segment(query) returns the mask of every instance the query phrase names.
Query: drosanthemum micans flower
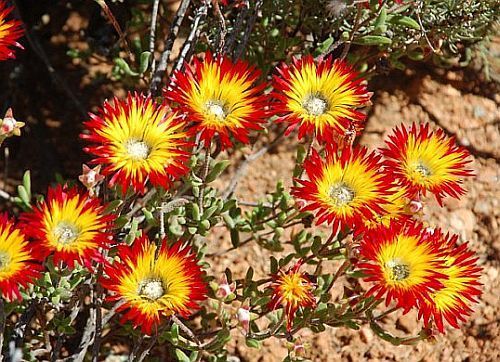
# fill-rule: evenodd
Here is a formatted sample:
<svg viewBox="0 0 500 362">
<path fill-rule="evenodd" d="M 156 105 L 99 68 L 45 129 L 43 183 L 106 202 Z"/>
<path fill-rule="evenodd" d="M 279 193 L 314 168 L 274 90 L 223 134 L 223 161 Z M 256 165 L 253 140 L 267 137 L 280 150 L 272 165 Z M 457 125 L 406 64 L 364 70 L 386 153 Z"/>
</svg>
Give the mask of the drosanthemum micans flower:
<svg viewBox="0 0 500 362">
<path fill-rule="evenodd" d="M 92 143 L 85 150 L 97 157 L 90 162 L 94 164 L 103 165 L 102 174 L 110 177 L 109 186 L 120 185 L 124 195 L 130 188 L 135 192 L 144 193 L 148 181 L 154 186 L 161 186 L 167 190 L 172 182 L 188 172 L 185 163 L 188 157 L 186 135 L 183 129 L 183 124 L 174 112 L 173 114 L 167 105 L 157 103 L 149 97 L 136 94 L 129 94 L 125 100 L 114 99 L 113 103 L 105 102 L 98 114 L 90 114 L 91 120 L 85 123 L 85 128 L 89 132 L 80 136 Z"/>
<path fill-rule="evenodd" d="M 108 246 L 111 240 L 110 230 L 116 216 L 103 214 L 105 207 L 101 204 L 99 199 L 90 197 L 88 193 L 81 192 L 75 187 L 68 187 L 59 185 L 53 188 L 49 188 L 46 199 L 34 206 L 32 211 L 21 215 L 21 219 L 25 233 L 39 246 L 45 256 L 52 255 L 55 266 L 64 261 L 70 269 L 77 263 L 91 269 L 92 261 L 103 262 L 104 260 L 100 249 Z"/>
<path fill-rule="evenodd" d="M 424 194 L 428 191 L 434 194 L 441 206 L 443 197 L 447 195 L 458 198 L 466 192 L 461 185 L 465 177 L 474 175 L 467 165 L 471 162 L 469 153 L 465 148 L 458 145 L 453 137 L 447 137 L 441 129 L 431 131 L 428 124 L 418 125 L 414 123 L 408 128 L 403 125 L 394 129 L 393 133 L 386 142 L 386 148 L 380 150 L 386 159 L 385 163 L 399 183 L 407 187 L 409 196 L 412 197 L 418 193 Z"/>
<path fill-rule="evenodd" d="M 282 307 L 286 316 L 287 322 L 287 329 L 291 330 L 296 311 L 300 308 L 315 308 L 316 304 L 316 300 L 313 294 L 315 286 L 309 279 L 307 275 L 299 270 L 303 261 L 299 261 L 287 271 L 280 270 L 277 274 L 273 276 L 273 281 L 271 287 L 273 291 L 269 307 L 272 310 Z"/>
<path fill-rule="evenodd" d="M 279 116 L 277 121 L 288 123 L 287 135 L 298 127 L 298 135 L 299 139 L 308 134 L 316 136 L 319 141 L 332 142 L 344 137 L 349 131 L 359 132 L 362 128 L 366 116 L 356 109 L 367 105 L 371 96 L 359 75 L 346 62 L 339 60 L 333 60 L 332 56 L 316 61 L 310 56 L 305 56 L 299 59 L 293 57 L 291 66 L 284 63 L 277 68 L 277 73 L 273 78 L 273 85 L 274 91 L 271 96 L 275 99 L 271 106 L 273 113 Z"/>
<path fill-rule="evenodd" d="M 6 1 L 0 0 L 0 61 L 15 58 L 15 54 L 12 48 L 18 48 L 23 49 L 23 47 L 17 40 L 23 35 L 24 31 L 22 27 L 22 23 L 17 20 L 8 20 L 7 18 L 12 11 L 13 11 L 13 7 L 8 7 Z"/>
<path fill-rule="evenodd" d="M 332 224 L 335 230 L 346 227 L 352 228 L 356 225 L 361 225 L 367 220 L 374 220 L 377 216 L 385 213 L 383 206 L 388 202 L 386 197 L 392 184 L 387 175 L 381 171 L 380 156 L 373 153 L 367 154 L 367 148 L 356 147 L 352 149 L 350 147 L 338 148 L 333 145 L 328 145 L 324 161 L 317 151 L 313 150 L 311 155 L 304 161 L 304 168 L 309 180 L 296 179 L 300 186 L 292 188 L 292 193 L 296 198 L 305 200 L 306 204 L 303 210 L 316 212 L 317 224 L 325 223 Z"/>
<path fill-rule="evenodd" d="M 186 64 L 186 69 L 182 71 L 176 71 L 173 75 L 173 81 L 163 93 L 166 98 L 176 103 L 181 111 L 187 115 L 187 120 L 195 123 L 190 130 L 192 134 L 199 133 L 206 146 L 210 144 L 214 136 L 218 136 L 223 149 L 233 146 L 231 137 L 242 143 L 249 143 L 249 131 L 262 129 L 262 124 L 266 119 L 265 100 L 262 94 L 265 84 L 256 84 L 260 72 L 240 59 L 234 63 L 226 57 L 221 55 L 214 56 L 207 51 L 204 61 L 194 58 L 192 67 Z"/>
<path fill-rule="evenodd" d="M 4 298 L 8 300 L 21 299 L 20 287 L 25 288 L 39 277 L 39 272 L 41 268 L 41 261 L 40 254 L 37 249 L 36 245 L 30 244 L 19 228 L 16 228 L 13 222 L 9 220 L 6 214 L 2 213 L 0 216 L 0 298 Z"/>
<path fill-rule="evenodd" d="M 108 300 L 125 302 L 118 310 L 125 311 L 122 321 L 130 320 L 135 327 L 140 327 L 143 333 L 151 334 L 157 328 L 164 318 L 175 315 L 186 317 L 199 307 L 199 303 L 206 298 L 206 284 L 202 279 L 202 272 L 197 260 L 189 247 L 183 247 L 180 241 L 169 247 L 164 239 L 159 246 L 149 240 L 146 235 L 136 239 L 132 245 L 119 245 L 117 255 L 117 260 L 111 265 L 106 266 L 104 272 L 105 276 L 101 281 L 102 285 L 111 292 Z"/>
</svg>

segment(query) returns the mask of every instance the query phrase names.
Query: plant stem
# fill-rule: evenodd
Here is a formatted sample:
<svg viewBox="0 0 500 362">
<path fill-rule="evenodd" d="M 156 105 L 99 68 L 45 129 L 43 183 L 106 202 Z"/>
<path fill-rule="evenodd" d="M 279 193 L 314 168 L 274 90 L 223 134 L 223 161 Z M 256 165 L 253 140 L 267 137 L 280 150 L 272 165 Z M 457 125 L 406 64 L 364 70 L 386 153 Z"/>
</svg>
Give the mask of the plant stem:
<svg viewBox="0 0 500 362">
<path fill-rule="evenodd" d="M 209 171 L 210 165 L 210 164 L 210 163 L 211 141 L 206 147 L 205 151 L 205 155 L 203 169 L 201 177 L 202 180 L 202 184 L 199 191 L 198 205 L 200 210 L 200 213 L 203 213 L 204 203 L 204 196 L 206 185 L 206 179 Z"/>
<path fill-rule="evenodd" d="M 2 353 L 4 337 L 4 333 L 6 322 L 6 318 L 3 298 L 2 298 L 0 294 L 0 362 L 3 361 L 3 353 Z"/>
<path fill-rule="evenodd" d="M 181 321 L 174 315 L 173 315 L 169 318 L 171 318 L 173 322 L 177 324 L 180 328 L 182 330 L 199 346 L 201 345 L 201 343 L 194 333 Z"/>
<path fill-rule="evenodd" d="M 151 74 L 154 74 L 156 65 L 156 60 L 154 54 L 155 45 L 156 31 L 158 12 L 159 4 L 159 0 L 154 0 L 151 19 L 150 33 L 149 46 L 149 50 L 151 54 L 152 59 L 151 62 Z"/>
</svg>

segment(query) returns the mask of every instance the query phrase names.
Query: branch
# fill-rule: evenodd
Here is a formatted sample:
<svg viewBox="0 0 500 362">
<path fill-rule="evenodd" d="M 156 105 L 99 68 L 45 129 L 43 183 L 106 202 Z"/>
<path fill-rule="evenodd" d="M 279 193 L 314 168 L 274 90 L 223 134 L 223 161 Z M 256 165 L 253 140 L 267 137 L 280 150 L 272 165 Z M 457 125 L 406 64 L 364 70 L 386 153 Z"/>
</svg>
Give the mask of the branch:
<svg viewBox="0 0 500 362">
<path fill-rule="evenodd" d="M 254 26 L 257 18 L 258 17 L 260 8 L 263 4 L 263 0 L 257 0 L 255 4 L 254 12 L 253 13 L 249 19 L 247 23 L 247 25 L 242 42 L 241 42 L 237 48 L 233 57 L 233 61 L 240 58 L 242 55 L 246 47 L 248 42 Z"/>
<path fill-rule="evenodd" d="M 201 30 L 199 27 L 200 23 L 207 15 L 208 7 L 207 0 L 203 0 L 201 6 L 199 6 L 195 13 L 195 17 L 191 29 L 190 33 L 188 37 L 184 43 L 179 57 L 174 68 L 174 71 L 178 71 L 181 70 L 184 64 L 184 60 L 187 59 L 189 54 L 195 46 L 200 34 Z"/>
<path fill-rule="evenodd" d="M 154 74 L 156 65 L 156 60 L 154 54 L 155 45 L 156 31 L 158 12 L 159 4 L 159 0 L 154 0 L 152 13 L 151 20 L 150 33 L 149 46 L 149 50 L 151 54 L 152 59 L 151 68 L 151 73 Z"/>
<path fill-rule="evenodd" d="M 190 0 L 182 0 L 182 1 L 178 9 L 171 26 L 167 37 L 165 40 L 165 47 L 159 61 L 158 67 L 154 73 L 153 71 L 153 77 L 150 86 L 150 90 L 153 95 L 157 95 L 158 91 L 159 84 L 161 83 L 162 77 L 167 68 L 168 61 L 176 38 L 178 34 L 179 30 L 187 10 L 190 4 Z"/>
</svg>

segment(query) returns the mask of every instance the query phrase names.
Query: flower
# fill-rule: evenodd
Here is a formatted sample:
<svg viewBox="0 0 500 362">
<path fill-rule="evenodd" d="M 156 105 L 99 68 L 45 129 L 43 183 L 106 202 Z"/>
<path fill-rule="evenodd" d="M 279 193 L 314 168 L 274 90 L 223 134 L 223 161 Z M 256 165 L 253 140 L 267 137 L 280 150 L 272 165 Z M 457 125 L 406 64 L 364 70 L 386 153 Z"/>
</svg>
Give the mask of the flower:
<svg viewBox="0 0 500 362">
<path fill-rule="evenodd" d="M 111 227 L 115 217 L 111 215 L 104 215 L 104 207 L 97 198 L 90 198 L 88 193 L 80 193 L 76 187 L 71 188 L 59 185 L 53 188 L 49 188 L 46 200 L 39 202 L 31 212 L 23 214 L 21 218 L 26 235 L 32 238 L 40 247 L 45 255 L 53 254 L 53 259 L 55 266 L 64 261 L 71 270 L 76 262 L 91 269 L 91 261 L 104 262 L 104 259 L 99 249 L 107 247 L 111 237 L 108 231 Z"/>
<path fill-rule="evenodd" d="M 19 289 L 19 287 L 27 287 L 27 285 L 34 282 L 39 276 L 39 270 L 42 268 L 38 261 L 40 256 L 37 249 L 30 245 L 23 234 L 20 229 L 17 229 L 12 221 L 8 219 L 7 214 L 3 213 L 0 216 L 0 296 L 8 300 L 22 299 Z"/>
<path fill-rule="evenodd" d="M 17 41 L 24 33 L 21 22 L 17 20 L 7 20 L 8 15 L 13 11 L 13 7 L 7 7 L 6 1 L 0 0 L 0 61 L 15 58 L 15 54 L 11 48 L 15 47 L 19 48 L 24 49 L 22 45 L 17 42 Z"/>
<path fill-rule="evenodd" d="M 457 245 L 458 235 L 443 235 L 440 230 L 434 230 L 433 237 L 439 244 L 444 245 L 447 252 L 442 259 L 444 266 L 442 273 L 446 275 L 446 279 L 442 281 L 444 287 L 430 294 L 430 300 L 424 300 L 419 307 L 419 316 L 424 318 L 425 325 L 429 326 L 432 319 L 440 332 L 444 334 L 444 326 L 443 319 L 455 328 L 459 328 L 459 321 L 464 321 L 472 312 L 470 305 L 478 302 L 476 298 L 481 295 L 481 291 L 478 289 L 481 285 L 479 281 L 481 269 L 476 263 L 478 259 L 472 251 L 468 250 L 466 243 Z"/>
<path fill-rule="evenodd" d="M 416 125 L 414 122 L 408 130 L 405 126 L 396 127 L 386 143 L 386 148 L 380 150 L 386 158 L 386 165 L 400 182 L 408 188 L 408 196 L 413 197 L 416 193 L 429 191 L 434 194 L 438 202 L 442 206 L 442 199 L 446 194 L 456 198 L 464 194 L 465 190 L 461 186 L 462 178 L 466 176 L 472 176 L 472 171 L 466 168 L 471 161 L 467 159 L 469 155 L 468 151 L 463 147 L 456 145 L 454 138 L 448 138 L 441 129 L 434 131 L 429 131 L 429 124 Z"/>
<path fill-rule="evenodd" d="M 315 134 L 319 141 L 331 142 L 351 131 L 359 132 L 362 128 L 362 124 L 366 116 L 355 109 L 367 104 L 371 96 L 356 72 L 346 63 L 340 60 L 335 60 L 330 56 L 317 62 L 310 56 L 306 56 L 299 59 L 293 58 L 291 66 L 283 64 L 277 68 L 277 74 L 273 78 L 273 98 L 272 109 L 279 117 L 277 122 L 285 122 L 289 124 L 286 134 L 291 133 L 298 125 L 298 135 L 299 139 L 308 134 Z"/>
<path fill-rule="evenodd" d="M 106 277 L 101 280 L 102 285 L 112 293 L 108 300 L 115 301 L 121 300 L 125 303 L 117 310 L 127 310 L 123 317 L 122 321 L 131 320 L 135 326 L 140 326 L 143 333 L 151 334 L 153 329 L 157 329 L 162 317 L 168 317 L 177 313 L 186 318 L 194 309 L 198 309 L 198 303 L 206 298 L 206 284 L 202 279 L 202 271 L 189 247 L 182 247 L 182 243 L 178 242 L 168 248 L 166 240 L 162 240 L 159 248 L 144 235 L 136 239 L 131 246 L 123 245 L 118 246 L 117 259 L 112 265 L 107 265 L 104 270 Z"/>
<path fill-rule="evenodd" d="M 443 286 L 442 282 L 446 277 L 443 272 L 444 267 L 442 260 L 443 250 L 425 230 L 422 224 L 414 222 L 404 224 L 392 223 L 387 227 L 382 227 L 370 231 L 365 234 L 359 248 L 362 260 L 358 265 L 367 276 L 364 281 L 375 283 L 366 295 L 373 295 L 378 299 L 386 294 L 386 304 L 388 305 L 395 298 L 398 307 L 403 307 L 406 312 L 419 303 L 430 299 L 430 294 Z"/>
<path fill-rule="evenodd" d="M 299 270 L 302 264 L 302 260 L 299 260 L 295 265 L 285 272 L 281 270 L 275 275 L 273 275 L 273 281 L 271 287 L 273 291 L 269 307 L 272 311 L 282 306 L 287 319 L 287 330 L 290 331 L 292 326 L 294 317 L 296 312 L 299 307 L 306 308 L 316 308 L 316 301 L 312 292 L 315 286 L 308 278 L 305 273 L 300 272 Z"/>
<path fill-rule="evenodd" d="M 155 186 L 160 186 L 167 189 L 172 181 L 177 179 L 188 171 L 184 163 L 188 159 L 188 154 L 184 149 L 188 144 L 185 139 L 187 135 L 182 129 L 183 125 L 175 113 L 171 113 L 167 105 L 158 104 L 149 97 L 129 93 L 124 101 L 115 98 L 112 104 L 105 102 L 98 115 L 90 114 L 91 120 L 84 124 L 89 133 L 80 136 L 94 144 L 84 149 L 85 151 L 97 156 L 91 163 L 103 165 L 103 176 L 112 175 L 109 182 L 110 187 L 120 184 L 123 195 L 130 188 L 139 193 L 144 193 L 147 179 Z"/>
<path fill-rule="evenodd" d="M 217 289 L 216 294 L 217 297 L 223 300 L 227 298 L 228 297 L 233 296 L 234 298 L 234 292 L 236 289 L 236 283 L 234 280 L 233 282 L 229 284 L 227 278 L 226 274 L 224 273 L 220 279 Z"/>
<path fill-rule="evenodd" d="M 100 174 L 101 165 L 91 168 L 84 163 L 82 166 L 82 174 L 78 178 L 82 184 L 86 187 L 88 191 L 90 196 L 94 196 L 95 190 L 94 192 L 94 187 L 106 178 Z"/>
<path fill-rule="evenodd" d="M 302 186 L 292 187 L 292 193 L 295 197 L 308 201 L 302 211 L 309 211 L 316 210 L 317 224 L 325 222 L 332 223 L 335 230 L 345 226 L 353 228 L 356 223 L 360 225 L 366 220 L 374 220 L 376 215 L 384 213 L 383 205 L 388 202 L 386 197 L 389 193 L 389 189 L 392 185 L 388 175 L 380 171 L 380 156 L 373 153 L 367 155 L 367 149 L 358 147 L 352 149 L 348 147 L 339 149 L 331 145 L 326 149 L 326 161 L 322 160 L 317 152 L 313 150 L 309 158 L 304 161 L 304 168 L 310 180 L 295 179 Z"/>
<path fill-rule="evenodd" d="M 26 124 L 23 122 L 19 122 L 13 117 L 13 113 L 10 107 L 6 112 L 6 113 L 3 119 L 0 119 L 0 138 L 4 138 L 9 137 L 14 135 L 18 136 L 22 135 L 20 129 Z"/>
<path fill-rule="evenodd" d="M 389 190 L 389 194 L 384 196 L 386 203 L 382 204 L 383 213 L 375 215 L 373 219 L 363 218 L 363 224 L 357 229 L 361 232 L 364 230 L 375 229 L 381 226 L 388 227 L 391 222 L 404 222 L 410 218 L 412 213 L 410 209 L 413 204 L 406 196 L 408 190 L 404 187 L 393 186 Z"/>
<path fill-rule="evenodd" d="M 265 84 L 254 86 L 261 73 L 255 68 L 240 60 L 234 63 L 224 56 L 213 56 L 208 51 L 203 62 L 195 58 L 193 66 L 186 65 L 186 70 L 174 72 L 172 84 L 164 92 L 164 96 L 177 103 L 181 111 L 187 114 L 187 118 L 196 124 L 191 129 L 192 134 L 199 133 L 206 146 L 209 145 L 214 135 L 219 135 L 222 149 L 233 146 L 229 136 L 231 136 L 241 143 L 249 143 L 248 135 L 250 130 L 260 130 L 266 116 L 264 97 L 260 94 L 265 86 Z"/>
<path fill-rule="evenodd" d="M 250 329 L 250 323 L 251 319 L 250 306 L 248 305 L 248 301 L 242 304 L 242 305 L 237 311 L 237 318 L 239 323 L 242 327 L 246 335 L 248 333 Z"/>
</svg>

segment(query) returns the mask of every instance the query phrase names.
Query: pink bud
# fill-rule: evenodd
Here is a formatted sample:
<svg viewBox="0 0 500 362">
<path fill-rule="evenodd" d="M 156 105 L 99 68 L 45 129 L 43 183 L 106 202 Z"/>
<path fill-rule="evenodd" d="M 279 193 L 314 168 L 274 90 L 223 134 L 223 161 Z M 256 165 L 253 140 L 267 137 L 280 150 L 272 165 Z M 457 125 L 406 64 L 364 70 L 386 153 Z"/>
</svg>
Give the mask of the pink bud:
<svg viewBox="0 0 500 362">
<path fill-rule="evenodd" d="M 250 312 L 248 308 L 244 307 L 240 307 L 237 312 L 237 316 L 238 320 L 246 333 L 248 333 L 250 328 L 249 326 L 250 320 Z"/>
<path fill-rule="evenodd" d="M 216 293 L 217 297 L 224 299 L 234 292 L 236 288 L 236 282 L 232 282 L 231 284 L 228 284 L 227 277 L 224 273 L 220 280 L 217 292 Z"/>
<path fill-rule="evenodd" d="M 409 209 L 411 213 L 416 213 L 420 212 L 423 208 L 423 205 L 421 201 L 417 200 L 412 200 L 409 205 Z"/>
<path fill-rule="evenodd" d="M 14 131 L 14 130 L 16 126 L 16 121 L 14 118 L 10 117 L 5 117 L 2 122 L 1 127 L 1 134 L 7 135 Z"/>
<path fill-rule="evenodd" d="M 94 187 L 100 182 L 104 179 L 104 176 L 99 173 L 100 171 L 100 165 L 92 169 L 85 164 L 83 164 L 82 167 L 82 173 L 79 177 L 80 182 L 90 191 L 92 197 L 93 193 L 93 187 Z"/>
</svg>

